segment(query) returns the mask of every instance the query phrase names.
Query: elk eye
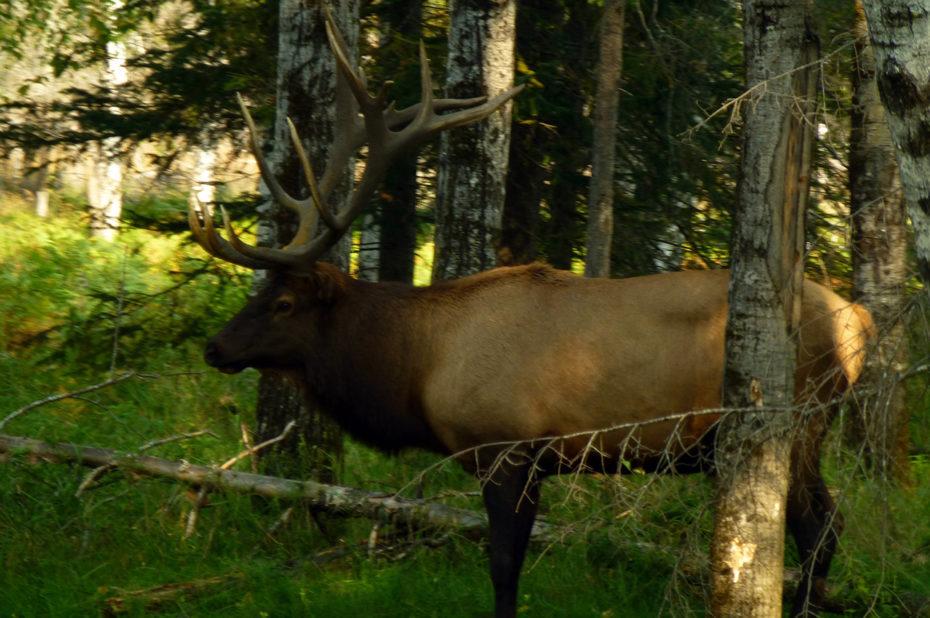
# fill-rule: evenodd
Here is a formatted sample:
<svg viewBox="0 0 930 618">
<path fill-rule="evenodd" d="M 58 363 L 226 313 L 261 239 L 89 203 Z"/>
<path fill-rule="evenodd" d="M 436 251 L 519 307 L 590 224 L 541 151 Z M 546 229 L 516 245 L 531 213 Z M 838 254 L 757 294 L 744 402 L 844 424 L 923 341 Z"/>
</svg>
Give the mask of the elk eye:
<svg viewBox="0 0 930 618">
<path fill-rule="evenodd" d="M 274 308 L 274 312 L 278 314 L 288 313 L 293 310 L 293 304 L 291 301 L 282 299 L 277 301 Z"/>
</svg>

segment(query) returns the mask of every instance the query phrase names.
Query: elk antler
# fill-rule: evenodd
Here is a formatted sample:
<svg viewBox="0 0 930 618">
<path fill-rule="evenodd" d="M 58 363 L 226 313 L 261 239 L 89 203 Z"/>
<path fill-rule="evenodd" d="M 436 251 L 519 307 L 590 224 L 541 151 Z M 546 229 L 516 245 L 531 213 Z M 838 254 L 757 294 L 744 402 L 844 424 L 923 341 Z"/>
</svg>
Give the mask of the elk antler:
<svg viewBox="0 0 930 618">
<path fill-rule="evenodd" d="M 259 166 L 262 178 L 276 201 L 297 213 L 299 218 L 298 230 L 289 244 L 280 249 L 252 246 L 241 241 L 233 230 L 226 212 L 222 212 L 227 241 L 215 230 L 209 206 L 201 205 L 199 215 L 192 203 L 189 210 L 190 229 L 200 245 L 213 256 L 249 268 L 307 268 L 322 256 L 348 229 L 399 154 L 423 143 L 443 130 L 455 128 L 487 117 L 523 89 L 520 85 L 489 100 L 485 97 L 466 99 L 433 99 L 431 78 L 424 45 L 420 42 L 421 82 L 421 102 L 401 110 L 396 110 L 394 104 L 386 105 L 388 82 L 372 97 L 367 88 L 367 79 L 362 69 L 354 69 L 348 59 L 348 50 L 327 8 L 325 25 L 330 45 L 335 57 L 338 71 L 355 100 L 355 107 L 337 130 L 328 164 L 319 182 L 292 123 L 288 120 L 291 138 L 310 188 L 310 196 L 300 201 L 287 193 L 276 179 L 261 151 L 255 125 L 241 96 L 238 100 L 250 134 L 249 144 Z M 350 158 L 367 141 L 369 149 L 364 171 L 345 209 L 337 213 L 332 213 L 326 205 Z M 323 223 L 320 233 L 312 238 L 316 213 Z M 451 109 L 460 111 L 441 115 L 437 113 Z"/>
</svg>

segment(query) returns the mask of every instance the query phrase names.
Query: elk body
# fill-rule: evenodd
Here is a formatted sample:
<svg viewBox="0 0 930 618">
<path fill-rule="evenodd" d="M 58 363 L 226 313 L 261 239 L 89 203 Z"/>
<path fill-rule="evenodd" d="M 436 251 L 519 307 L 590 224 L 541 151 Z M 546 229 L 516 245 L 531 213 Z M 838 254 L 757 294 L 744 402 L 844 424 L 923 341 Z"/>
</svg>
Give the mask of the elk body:
<svg viewBox="0 0 930 618">
<path fill-rule="evenodd" d="M 308 396 L 360 440 L 389 451 L 415 446 L 458 457 L 464 467 L 484 480 L 482 492 L 490 523 L 489 557 L 497 617 L 515 616 L 518 580 L 538 502 L 541 477 L 566 470 L 614 472 L 627 465 L 649 471 L 693 472 L 712 468 L 715 424 L 720 401 L 729 274 L 725 271 L 690 271 L 618 280 L 587 279 L 541 265 L 505 268 L 423 288 L 355 280 L 317 259 L 346 228 L 386 169 L 385 153 L 396 139 L 412 146 L 440 130 L 485 117 L 513 95 L 513 91 L 491 101 L 431 101 L 425 69 L 422 102 L 405 117 L 366 93 L 363 77 L 349 66 L 336 31 L 328 28 L 342 77 L 358 99 L 369 142 L 368 163 L 350 208 L 339 218 L 324 207 L 341 161 L 332 161 L 318 186 L 304 157 L 312 198 L 300 202 L 283 193 L 261 157 L 253 131 L 252 143 L 266 182 L 281 202 L 302 213 L 298 242 L 282 249 L 256 248 L 240 242 L 226 220 L 226 240 L 216 232 L 207 210 L 203 223 L 192 209 L 191 227 L 198 240 L 211 254 L 244 266 L 273 270 L 268 284 L 206 345 L 206 363 L 230 374 L 248 367 L 289 373 Z M 815 611 L 823 597 L 825 580 L 842 523 L 819 470 L 820 446 L 829 423 L 833 402 L 859 377 L 871 321 L 866 311 L 817 284 L 805 281 L 795 391 L 797 401 L 809 407 L 794 436 L 787 518 L 802 559 L 803 574 L 792 613 Z M 315 209 L 326 226 L 313 240 L 307 232 Z M 465 108 L 451 114 L 435 115 L 436 109 Z"/>
</svg>

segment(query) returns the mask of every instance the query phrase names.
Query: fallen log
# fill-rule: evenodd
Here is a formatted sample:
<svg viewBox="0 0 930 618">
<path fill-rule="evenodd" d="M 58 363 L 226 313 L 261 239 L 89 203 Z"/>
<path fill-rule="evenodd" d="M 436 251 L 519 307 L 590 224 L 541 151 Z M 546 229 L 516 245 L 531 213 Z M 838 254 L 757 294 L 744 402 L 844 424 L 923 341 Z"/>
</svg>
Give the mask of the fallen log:
<svg viewBox="0 0 930 618">
<path fill-rule="evenodd" d="M 484 537 L 487 529 L 487 518 L 484 513 L 395 495 L 321 483 L 310 480 L 301 481 L 169 460 L 147 455 L 120 452 L 112 449 L 63 443 L 52 444 L 29 438 L 0 434 L 0 454 L 24 453 L 36 459 L 52 462 L 71 462 L 90 467 L 107 467 L 145 475 L 170 478 L 210 491 L 226 491 L 304 503 L 315 509 L 337 516 L 356 517 L 384 520 L 418 529 L 427 528 L 454 528 L 457 534 L 472 538 Z M 554 528 L 541 521 L 534 525 L 533 533 L 534 541 L 542 543 L 554 542 L 559 537 Z"/>
</svg>

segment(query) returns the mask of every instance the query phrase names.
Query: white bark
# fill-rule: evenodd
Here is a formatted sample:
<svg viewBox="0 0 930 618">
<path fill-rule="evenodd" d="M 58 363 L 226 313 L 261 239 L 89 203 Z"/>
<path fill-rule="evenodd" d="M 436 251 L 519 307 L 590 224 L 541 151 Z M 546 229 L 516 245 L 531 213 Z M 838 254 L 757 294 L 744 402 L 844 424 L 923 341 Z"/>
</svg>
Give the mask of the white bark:
<svg viewBox="0 0 930 618">
<path fill-rule="evenodd" d="M 357 278 L 366 281 L 378 281 L 380 251 L 379 245 L 381 232 L 377 217 L 369 213 L 362 218 L 361 230 L 357 262 Z"/>
<path fill-rule="evenodd" d="M 215 180 L 216 148 L 205 139 L 205 143 L 199 144 L 193 149 L 194 162 L 192 192 L 198 204 L 212 204 L 215 198 L 216 188 Z"/>
<path fill-rule="evenodd" d="M 505 180 L 509 156 L 511 103 L 507 103 L 483 121 L 442 134 L 437 188 L 436 243 L 433 270 L 433 280 L 452 279 L 496 266 L 496 247 L 500 234 L 505 192 Z M 447 72 L 446 97 L 464 98 L 482 95 L 492 97 L 512 87 L 515 67 L 514 44 L 517 0 L 455 0 L 450 3 L 451 23 Z"/>
<path fill-rule="evenodd" d="M 88 199 L 91 211 L 91 236 L 110 241 L 114 240 L 119 228 L 122 205 L 123 164 L 118 148 L 119 138 L 106 138 L 98 146 L 92 172 L 88 180 Z M 113 91 L 128 82 L 127 51 L 125 43 L 118 41 L 109 41 L 107 45 L 107 65 L 103 78 L 104 83 Z M 116 11 L 123 6 L 123 0 L 110 0 L 110 9 Z M 111 113 L 120 113 L 114 108 Z"/>
<path fill-rule="evenodd" d="M 930 146 L 930 38 L 930 0 L 863 0 L 876 67 L 876 77 L 880 94 L 887 113 L 889 129 L 895 145 L 902 184 L 914 233 L 915 250 L 919 269 L 924 283 L 930 283 Z"/>
<path fill-rule="evenodd" d="M 906 483 L 909 478 L 909 414 L 906 407 L 904 383 L 899 379 L 907 370 L 908 345 L 905 318 L 906 299 L 905 286 L 908 276 L 908 251 L 907 210 L 898 175 L 893 145 L 876 85 L 874 56 L 868 41 L 864 14 L 857 11 L 856 45 L 853 70 L 854 103 L 851 115 L 850 163 L 849 168 L 853 242 L 852 250 L 855 299 L 868 309 L 879 328 L 874 347 L 867 356 L 865 372 L 858 383 L 864 390 L 856 400 L 859 413 L 852 424 L 854 444 L 863 444 L 876 475 Z"/>
<path fill-rule="evenodd" d="M 790 333 L 798 326 L 802 277 L 804 216 L 809 172 L 811 118 L 794 114 L 812 109 L 806 94 L 812 86 L 807 71 L 796 71 L 812 59 L 807 55 L 806 0 L 784 3 L 765 0 L 743 2 L 744 45 L 747 87 L 755 89 L 746 109 L 737 214 L 734 224 L 723 393 L 725 407 L 762 406 L 785 408 L 792 406 L 796 347 Z M 793 415 L 758 412 L 724 416 L 717 450 L 718 486 L 712 554 L 712 613 L 716 616 L 781 616 L 781 586 L 783 567 L 786 493 L 788 486 L 790 446 L 787 434 Z"/>
</svg>

